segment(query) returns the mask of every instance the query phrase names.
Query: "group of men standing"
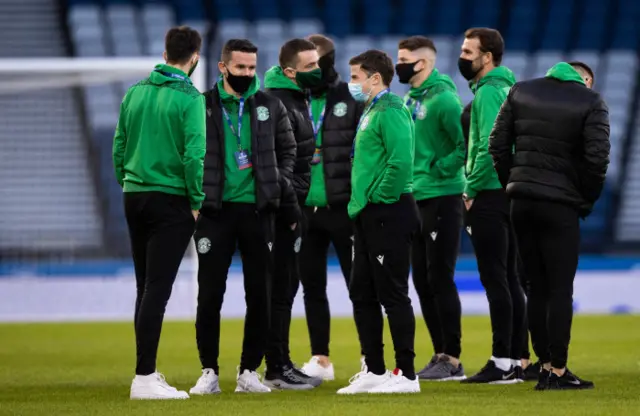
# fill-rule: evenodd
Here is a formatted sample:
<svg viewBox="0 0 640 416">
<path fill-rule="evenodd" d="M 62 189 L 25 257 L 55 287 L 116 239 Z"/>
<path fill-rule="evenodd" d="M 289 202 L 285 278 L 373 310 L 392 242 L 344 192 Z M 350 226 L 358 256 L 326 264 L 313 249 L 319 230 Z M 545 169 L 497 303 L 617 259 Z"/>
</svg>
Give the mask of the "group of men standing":
<svg viewBox="0 0 640 416">
<path fill-rule="evenodd" d="M 190 394 L 218 394 L 220 320 L 228 272 L 236 247 L 241 253 L 247 308 L 236 392 L 269 392 L 273 389 L 309 390 L 335 377 L 329 350 L 330 316 L 327 295 L 327 253 L 333 244 L 350 294 L 361 347 L 361 370 L 339 394 L 420 392 L 419 380 L 458 380 L 468 383 L 512 384 L 535 377 L 539 389 L 593 387 L 565 368 L 571 321 L 571 293 L 578 255 L 578 217 L 587 215 L 600 193 L 608 160 L 608 122 L 605 103 L 590 88 L 594 75 L 584 63 L 559 64 L 543 79 L 516 84 L 512 71 L 500 65 L 505 45 L 498 31 L 485 28 L 467 30 L 458 66 L 476 96 L 465 112 L 452 79 L 436 69 L 437 48 L 430 39 L 415 35 L 399 42 L 397 65 L 382 51 L 370 50 L 350 59 L 350 82 L 342 81 L 335 69 L 334 43 L 322 34 L 288 41 L 281 47 L 278 65 L 265 72 L 263 91 L 256 73 L 258 48 L 249 40 L 233 39 L 225 43 L 218 66 L 221 76 L 212 89 L 200 95 L 188 79 L 199 59 L 200 35 L 187 27 L 171 28 L 166 37 L 165 65 L 158 65 L 149 77 L 132 87 L 124 98 L 113 147 L 116 175 L 125 192 L 125 213 L 129 224 L 137 285 L 135 324 L 138 360 L 130 398 L 188 398 L 188 394 L 168 385 L 154 367 L 165 307 L 184 251 L 193 234 L 199 258 L 196 336 L 203 371 Z M 478 373 L 467 378 L 461 362 L 461 306 L 454 275 L 463 224 L 472 240 L 490 308 L 493 339 L 492 356 Z M 288 350 L 292 303 L 302 283 L 312 357 L 301 369 L 294 367 Z M 410 268 L 433 345 L 434 357 L 420 372 L 414 368 L 415 318 L 408 291 Z M 388 319 L 396 356 L 395 371 L 388 371 L 383 358 L 383 307 Z M 540 362 L 536 366 L 529 361 L 524 280 L 527 288 L 533 345 Z M 389 91 L 394 74 L 411 88 L 404 99 Z M 568 259 L 558 260 L 561 250 L 551 253 L 549 240 L 576 248 Z M 264 380 L 257 372 L 264 358 L 267 362 Z M 550 131 L 549 123 L 560 123 L 563 129 Z M 519 258 L 516 242 L 527 249 Z M 526 220 L 534 215 L 536 227 Z"/>
</svg>

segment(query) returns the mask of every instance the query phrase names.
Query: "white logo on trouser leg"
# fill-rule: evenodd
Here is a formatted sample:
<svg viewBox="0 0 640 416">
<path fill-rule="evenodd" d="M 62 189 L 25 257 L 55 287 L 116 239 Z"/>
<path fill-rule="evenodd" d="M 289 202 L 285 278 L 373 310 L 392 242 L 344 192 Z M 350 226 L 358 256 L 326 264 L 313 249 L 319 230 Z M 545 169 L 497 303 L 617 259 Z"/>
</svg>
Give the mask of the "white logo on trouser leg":
<svg viewBox="0 0 640 416">
<path fill-rule="evenodd" d="M 472 231 L 471 226 L 467 226 L 466 229 L 467 233 L 470 235 L 472 235 Z"/>
<path fill-rule="evenodd" d="M 294 251 L 295 253 L 299 253 L 301 248 L 301 237 L 299 237 L 295 240 L 294 245 Z"/>
<path fill-rule="evenodd" d="M 198 253 L 203 254 L 205 254 L 210 251 L 211 246 L 211 242 L 208 238 L 204 237 L 198 240 L 197 245 L 197 249 Z"/>
<path fill-rule="evenodd" d="M 352 242 L 352 262 L 354 261 L 355 257 L 355 239 L 353 234 L 350 238 Z"/>
<path fill-rule="evenodd" d="M 431 235 L 432 240 L 435 241 L 437 237 L 437 232 L 433 231 L 435 232 L 431 232 L 430 237 Z"/>
<path fill-rule="evenodd" d="M 383 265 L 384 259 L 384 255 L 379 255 L 378 254 L 377 259 L 381 265 Z"/>
<path fill-rule="evenodd" d="M 271 243 L 273 242 L 268 242 L 267 244 L 270 252 L 271 251 L 272 251 L 273 244 Z"/>
</svg>

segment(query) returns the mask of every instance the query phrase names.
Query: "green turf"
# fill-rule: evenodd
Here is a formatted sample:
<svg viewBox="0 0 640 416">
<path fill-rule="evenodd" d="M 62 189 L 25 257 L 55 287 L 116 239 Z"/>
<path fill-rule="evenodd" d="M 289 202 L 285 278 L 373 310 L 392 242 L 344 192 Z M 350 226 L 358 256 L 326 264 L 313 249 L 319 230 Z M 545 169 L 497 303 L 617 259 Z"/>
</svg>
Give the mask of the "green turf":
<svg viewBox="0 0 640 416">
<path fill-rule="evenodd" d="M 508 386 L 464 386 L 457 383 L 423 383 L 420 395 L 384 397 L 361 396 L 343 397 L 335 394 L 359 368 L 359 350 L 354 326 L 351 320 L 334 320 L 332 328 L 332 355 L 338 380 L 324 385 L 311 392 L 276 392 L 264 395 L 235 395 L 235 368 L 239 360 L 243 321 L 225 321 L 223 325 L 220 362 L 222 395 L 193 398 L 187 401 L 167 402 L 132 402 L 128 398 L 134 360 L 134 344 L 131 324 L 16 324 L 0 325 L 0 415 L 211 415 L 337 415 L 362 413 L 366 415 L 539 415 L 546 414 L 569 415 L 625 415 L 640 414 L 640 316 L 587 317 L 579 316 L 574 321 L 570 366 L 578 374 L 595 382 L 596 390 L 577 392 L 535 392 L 531 383 Z M 159 355 L 158 367 L 173 385 L 188 390 L 200 373 L 194 338 L 193 323 L 165 323 Z M 463 359 L 468 375 L 481 367 L 490 354 L 490 334 L 488 318 L 468 317 L 463 320 Z M 308 358 L 308 338 L 304 320 L 296 320 L 292 326 L 292 357 L 300 364 Z M 431 348 L 423 323 L 419 320 L 416 346 L 417 354 L 416 366 L 421 366 L 429 359 Z M 391 342 L 387 336 L 387 367 L 393 367 Z"/>
</svg>

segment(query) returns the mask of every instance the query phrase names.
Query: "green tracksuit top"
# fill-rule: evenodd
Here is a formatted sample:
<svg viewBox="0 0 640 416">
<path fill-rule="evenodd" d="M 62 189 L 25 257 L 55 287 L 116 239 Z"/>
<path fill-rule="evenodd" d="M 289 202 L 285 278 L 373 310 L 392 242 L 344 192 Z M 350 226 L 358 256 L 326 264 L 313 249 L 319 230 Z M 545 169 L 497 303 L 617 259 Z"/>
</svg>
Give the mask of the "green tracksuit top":
<svg viewBox="0 0 640 416">
<path fill-rule="evenodd" d="M 311 169 L 311 174 L 310 189 L 304 205 L 318 207 L 326 207 L 328 204 L 324 174 L 323 158 L 319 157 L 319 163 L 312 164 Z M 317 126 L 322 112 L 326 105 L 326 94 L 322 94 L 321 96 L 313 97 L 311 101 L 311 107 L 314 126 Z M 316 139 L 316 149 L 321 148 L 322 144 L 322 126 L 319 126 L 319 128 Z"/>
<path fill-rule="evenodd" d="M 113 144 L 113 161 L 117 180 L 126 192 L 137 192 L 156 191 L 189 197 L 192 210 L 199 210 L 205 196 L 202 189 L 203 181 L 204 159 L 206 149 L 205 124 L 205 105 L 204 98 L 191 82 L 186 73 L 167 65 L 157 65 L 147 79 L 140 81 L 128 90 L 122 102 Z"/>
<path fill-rule="evenodd" d="M 369 203 L 386 204 L 397 202 L 402 194 L 412 192 L 414 152 L 414 125 L 410 114 L 401 97 L 389 92 L 380 96 L 378 100 L 368 106 L 363 113 L 355 139 L 352 173 L 352 191 L 350 201 L 348 205 L 348 213 L 351 218 L 355 218 Z"/>
<path fill-rule="evenodd" d="M 510 88 L 515 84 L 515 77 L 511 70 L 503 66 L 498 66 L 488 73 L 475 84 L 469 84 L 475 96 L 472 106 L 469 137 L 468 154 L 466 169 L 467 180 L 465 191 L 469 199 L 473 199 L 481 191 L 498 189 L 502 188 L 494 168 L 492 158 L 488 151 L 488 139 L 500 109 L 509 92 Z"/>
<path fill-rule="evenodd" d="M 463 107 L 455 85 L 449 76 L 440 73 L 435 68 L 430 75 L 419 87 L 411 88 L 405 97 L 405 101 L 415 123 L 415 153 L 413 187 L 413 194 L 417 200 L 422 200 L 442 196 L 462 194 L 465 186 L 464 166 L 465 150 L 464 138 L 460 120 Z"/>
<path fill-rule="evenodd" d="M 225 177 L 222 200 L 226 202 L 247 203 L 256 203 L 255 179 L 252 167 L 240 169 L 236 160 L 236 152 L 240 151 L 237 138 L 238 128 L 238 118 L 240 103 L 240 98 L 225 92 L 223 82 L 221 78 L 218 82 L 218 89 L 222 103 L 230 119 L 229 123 L 223 113 L 222 122 L 224 127 L 225 171 Z M 251 113 L 251 109 L 247 104 L 246 100 L 257 92 L 260 87 L 260 81 L 256 74 L 252 83 L 243 96 L 245 102 L 243 110 L 240 142 L 242 151 L 246 151 L 250 159 L 252 148 Z M 229 125 L 233 126 L 233 131 Z"/>
</svg>

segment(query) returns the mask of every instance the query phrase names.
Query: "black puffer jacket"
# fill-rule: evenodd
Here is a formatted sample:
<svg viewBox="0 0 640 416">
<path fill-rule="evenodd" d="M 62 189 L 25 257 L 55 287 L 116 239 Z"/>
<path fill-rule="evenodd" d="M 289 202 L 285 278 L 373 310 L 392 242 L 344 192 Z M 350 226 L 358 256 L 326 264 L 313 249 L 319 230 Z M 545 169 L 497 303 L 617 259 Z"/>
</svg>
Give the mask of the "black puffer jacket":
<svg viewBox="0 0 640 416">
<path fill-rule="evenodd" d="M 315 141 L 312 123 L 308 114 L 307 97 L 305 92 L 296 87 L 283 73 L 281 67 L 272 67 L 265 75 L 264 87 L 267 92 L 282 101 L 287 111 L 297 146 L 296 162 L 293 173 L 293 183 L 300 205 L 303 205 L 309 192 L 311 171 L 311 162 L 315 148 Z"/>
<path fill-rule="evenodd" d="M 578 73 L 560 65 L 563 71 L 555 78 L 552 68 L 548 77 L 518 83 L 513 86 L 496 120 L 490 139 L 490 150 L 498 176 L 510 197 L 561 202 L 575 207 L 582 217 L 586 217 L 601 194 L 609 161 L 609 126 L 608 109 L 600 95 L 580 82 Z"/>
<path fill-rule="evenodd" d="M 276 212 L 280 207 L 282 213 L 291 224 L 299 220 L 301 213 L 292 183 L 293 171 L 296 160 L 296 152 L 295 141 L 285 107 L 279 100 L 259 90 L 245 102 L 245 111 L 251 111 L 252 150 L 250 155 L 256 182 L 256 202 L 258 211 Z M 223 119 L 217 84 L 213 89 L 205 93 L 207 112 L 207 148 L 204 166 L 203 189 L 206 195 L 201 211 L 203 215 L 213 215 L 221 208 L 225 175 L 225 143 Z M 266 108 L 267 120 L 258 121 L 257 112 L 259 107 Z"/>
<path fill-rule="evenodd" d="M 355 101 L 350 93 L 346 82 L 341 82 L 338 77 L 328 88 L 326 92 L 326 105 L 325 116 L 322 128 L 322 149 L 325 186 L 329 206 L 348 205 L 351 193 L 351 151 L 357 127 L 364 105 Z"/>
</svg>

